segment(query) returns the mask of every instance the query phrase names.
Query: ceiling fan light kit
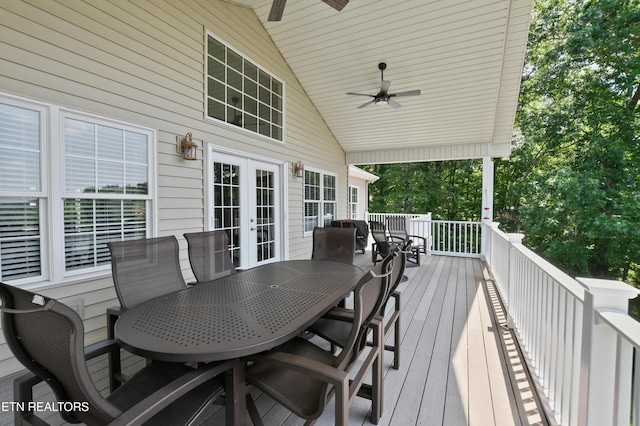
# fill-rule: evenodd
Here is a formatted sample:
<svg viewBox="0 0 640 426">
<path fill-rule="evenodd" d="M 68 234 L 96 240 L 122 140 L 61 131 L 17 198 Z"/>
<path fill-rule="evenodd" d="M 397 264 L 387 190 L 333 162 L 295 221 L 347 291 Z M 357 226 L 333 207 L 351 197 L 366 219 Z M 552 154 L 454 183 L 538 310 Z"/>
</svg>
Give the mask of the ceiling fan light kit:
<svg viewBox="0 0 640 426">
<path fill-rule="evenodd" d="M 375 95 L 364 94 L 351 92 L 346 93 L 349 95 L 364 96 L 374 98 L 357 108 L 363 108 L 371 104 L 378 105 L 388 105 L 395 109 L 399 108 L 401 105 L 391 98 L 394 97 L 416 96 L 421 94 L 421 90 L 415 90 L 390 94 L 387 92 L 392 82 L 384 80 L 384 71 L 387 67 L 386 63 L 383 62 L 378 64 L 378 68 L 381 73 L 381 80 L 380 91 Z"/>
</svg>

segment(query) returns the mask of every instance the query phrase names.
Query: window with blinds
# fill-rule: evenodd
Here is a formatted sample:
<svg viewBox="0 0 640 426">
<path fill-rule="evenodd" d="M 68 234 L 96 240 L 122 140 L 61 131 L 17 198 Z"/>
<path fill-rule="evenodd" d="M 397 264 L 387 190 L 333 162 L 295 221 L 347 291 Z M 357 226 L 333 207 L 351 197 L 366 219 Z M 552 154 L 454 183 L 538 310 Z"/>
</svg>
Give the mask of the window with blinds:
<svg viewBox="0 0 640 426">
<path fill-rule="evenodd" d="M 41 186 L 41 136 L 43 113 L 42 109 L 32 109 L 18 105 L 0 103 L 0 280 L 7 281 L 42 276 L 41 251 L 41 220 L 40 207 L 44 197 Z"/>
<path fill-rule="evenodd" d="M 337 203 L 336 194 L 336 176 L 331 174 L 317 171 L 305 170 L 305 174 L 304 193 L 305 197 L 304 208 L 304 231 L 307 233 L 312 232 L 315 226 L 331 226 L 331 221 L 336 219 L 336 214 Z"/>
<path fill-rule="evenodd" d="M 65 266 L 67 270 L 72 270 L 95 267 L 111 263 L 106 242 L 142 238 L 146 237 L 147 223 L 147 203 L 150 199 L 148 186 L 149 178 L 148 150 L 149 140 L 146 134 L 72 118 L 66 117 L 64 121 L 65 170 L 64 215 L 64 234 Z"/>
<path fill-rule="evenodd" d="M 156 135 L 153 130 L 64 110 L 56 106 L 0 94 L 0 280 L 4 282 L 61 281 L 69 273 L 88 272 L 111 263 L 106 242 L 147 237 L 151 227 L 150 221 L 153 196 L 150 183 L 154 168 L 150 161 Z"/>
<path fill-rule="evenodd" d="M 355 186 L 349 186 L 349 219 L 357 219 L 358 209 L 358 193 L 359 189 Z"/>
</svg>

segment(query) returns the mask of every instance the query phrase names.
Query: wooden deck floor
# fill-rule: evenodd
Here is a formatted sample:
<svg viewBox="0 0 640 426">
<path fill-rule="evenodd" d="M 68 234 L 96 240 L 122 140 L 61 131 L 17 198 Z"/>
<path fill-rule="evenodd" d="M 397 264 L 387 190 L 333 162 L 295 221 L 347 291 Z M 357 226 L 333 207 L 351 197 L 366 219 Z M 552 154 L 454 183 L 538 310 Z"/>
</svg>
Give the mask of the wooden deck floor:
<svg viewBox="0 0 640 426">
<path fill-rule="evenodd" d="M 409 280 L 401 284 L 403 310 L 401 317 L 402 340 L 400 370 L 391 369 L 392 353 L 385 353 L 384 410 L 380 425 L 440 425 L 445 426 L 472 425 L 477 426 L 545 425 L 516 348 L 507 331 L 500 326 L 500 310 L 499 301 L 489 282 L 485 280 L 484 264 L 480 260 L 439 256 L 424 256 L 420 267 L 408 266 L 405 273 Z M 303 421 L 265 395 L 255 391 L 254 398 L 266 426 L 301 425 Z M 350 425 L 369 425 L 370 401 L 357 398 L 350 411 Z M 202 425 L 224 425 L 224 410 L 214 406 L 203 420 Z M 101 389 L 106 387 L 105 365 L 103 361 L 90 368 Z M 332 404 L 315 424 L 324 426 L 335 424 Z M 10 384 L 5 378 L 0 385 L 0 394 L 6 400 L 12 400 Z M 372 267 L 368 253 L 355 255 L 358 263 L 364 270 Z M 0 413 L 0 424 L 11 424 L 11 413 Z M 143 364 L 131 355 L 125 362 L 135 367 Z M 58 419 L 50 418 L 52 424 L 64 424 Z M 43 390 L 45 401 L 49 392 Z"/>
</svg>

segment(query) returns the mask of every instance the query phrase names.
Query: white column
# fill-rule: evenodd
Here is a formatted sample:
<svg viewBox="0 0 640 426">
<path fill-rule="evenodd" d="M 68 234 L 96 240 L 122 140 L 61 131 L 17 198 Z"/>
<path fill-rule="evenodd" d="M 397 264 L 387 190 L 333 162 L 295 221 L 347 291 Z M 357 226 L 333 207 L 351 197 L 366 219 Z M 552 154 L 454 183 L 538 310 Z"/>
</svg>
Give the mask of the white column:
<svg viewBox="0 0 640 426">
<path fill-rule="evenodd" d="M 631 376 L 631 357 L 617 352 L 617 332 L 607 325 L 597 321 L 597 311 L 615 311 L 626 314 L 628 310 L 628 301 L 640 294 L 640 290 L 622 282 L 610 280 L 587 278 L 576 278 L 585 288 L 583 319 L 582 353 L 580 371 L 578 424 L 588 426 L 598 426 L 612 424 L 618 402 L 615 398 L 620 396 L 616 389 L 616 369 L 626 369 Z M 627 359 L 629 365 L 616 365 L 618 359 Z"/>
<path fill-rule="evenodd" d="M 482 241 L 481 252 L 483 257 L 485 257 L 487 246 L 487 238 L 489 237 L 489 233 L 486 227 L 490 227 L 493 220 L 494 179 L 494 165 L 493 160 L 489 157 L 483 157 L 483 164 L 482 194 L 481 221 L 483 225 L 482 228 Z"/>
</svg>

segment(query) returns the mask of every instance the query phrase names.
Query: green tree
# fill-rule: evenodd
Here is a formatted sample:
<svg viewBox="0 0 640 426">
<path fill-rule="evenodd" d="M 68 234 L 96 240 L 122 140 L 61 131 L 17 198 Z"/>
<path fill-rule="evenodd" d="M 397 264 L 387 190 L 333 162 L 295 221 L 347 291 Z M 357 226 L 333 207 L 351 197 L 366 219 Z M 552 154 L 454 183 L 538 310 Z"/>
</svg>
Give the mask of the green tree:
<svg viewBox="0 0 640 426">
<path fill-rule="evenodd" d="M 516 125 L 521 136 L 511 158 L 497 162 L 496 218 L 503 221 L 510 231 L 521 231 L 527 235 L 525 243 L 570 274 L 620 279 L 638 283 L 634 272 L 640 263 L 640 182 L 638 101 L 640 97 L 640 2 L 636 0 L 537 0 L 534 8 Z"/>
<path fill-rule="evenodd" d="M 381 178 L 370 186 L 370 199 L 369 208 L 371 212 L 409 213 L 432 213 L 434 219 L 453 220 L 480 220 L 482 180 L 482 164 L 480 160 L 460 160 L 417 163 L 409 163 L 387 164 L 362 166 L 367 170 Z"/>
</svg>

